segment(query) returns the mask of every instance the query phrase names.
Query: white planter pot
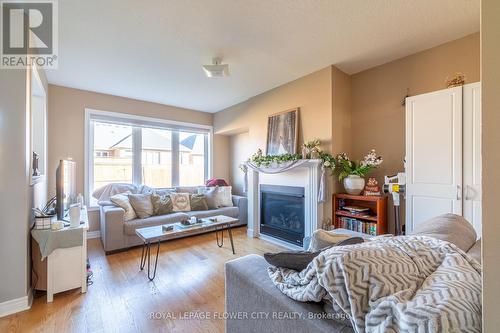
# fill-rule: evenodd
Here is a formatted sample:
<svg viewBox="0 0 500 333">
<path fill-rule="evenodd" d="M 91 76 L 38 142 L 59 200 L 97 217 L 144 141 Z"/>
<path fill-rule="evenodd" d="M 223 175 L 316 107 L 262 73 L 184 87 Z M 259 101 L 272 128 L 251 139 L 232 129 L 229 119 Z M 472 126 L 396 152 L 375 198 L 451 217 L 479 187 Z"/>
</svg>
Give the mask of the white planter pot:
<svg viewBox="0 0 500 333">
<path fill-rule="evenodd" d="M 354 195 L 358 195 L 363 191 L 365 184 L 365 179 L 359 176 L 355 175 L 349 175 L 348 177 L 344 178 L 343 183 L 345 189 L 348 194 Z"/>
</svg>

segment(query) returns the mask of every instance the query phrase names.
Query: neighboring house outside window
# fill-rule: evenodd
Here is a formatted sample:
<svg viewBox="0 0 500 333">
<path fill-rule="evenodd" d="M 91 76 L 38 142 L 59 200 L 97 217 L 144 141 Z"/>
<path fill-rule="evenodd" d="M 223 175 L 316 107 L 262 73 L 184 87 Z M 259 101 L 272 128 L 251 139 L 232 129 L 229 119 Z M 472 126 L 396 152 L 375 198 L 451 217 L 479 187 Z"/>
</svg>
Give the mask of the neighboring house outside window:
<svg viewBox="0 0 500 333">
<path fill-rule="evenodd" d="M 149 118 L 125 116 L 121 118 L 119 114 L 87 110 L 87 147 L 89 148 L 86 175 L 87 197 L 91 199 L 91 194 L 95 189 L 111 183 L 128 183 L 143 184 L 155 188 L 202 185 L 209 177 L 211 127 L 192 124 L 179 125 L 179 123 L 171 124 L 167 121 Z M 90 200 L 91 206 L 96 203 Z"/>
</svg>

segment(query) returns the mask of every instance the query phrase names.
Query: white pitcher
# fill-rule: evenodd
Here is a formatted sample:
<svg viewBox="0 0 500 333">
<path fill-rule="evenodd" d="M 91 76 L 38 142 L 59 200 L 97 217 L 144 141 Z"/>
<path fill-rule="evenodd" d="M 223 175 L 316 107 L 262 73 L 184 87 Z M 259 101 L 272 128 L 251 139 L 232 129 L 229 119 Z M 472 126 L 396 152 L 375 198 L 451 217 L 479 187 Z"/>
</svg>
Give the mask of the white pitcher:
<svg viewBox="0 0 500 333">
<path fill-rule="evenodd" d="M 80 224 L 80 217 L 81 209 L 79 204 L 73 204 L 75 205 L 71 205 L 69 210 L 70 222 L 70 227 L 73 228 L 78 227 Z"/>
</svg>

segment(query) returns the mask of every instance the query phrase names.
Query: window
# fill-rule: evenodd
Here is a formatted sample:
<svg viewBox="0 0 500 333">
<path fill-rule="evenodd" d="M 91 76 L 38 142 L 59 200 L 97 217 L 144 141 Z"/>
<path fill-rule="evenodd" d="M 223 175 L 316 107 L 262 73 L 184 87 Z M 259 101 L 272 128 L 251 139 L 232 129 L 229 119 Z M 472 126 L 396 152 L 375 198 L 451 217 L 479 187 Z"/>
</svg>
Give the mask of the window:
<svg viewBox="0 0 500 333">
<path fill-rule="evenodd" d="M 172 131 L 168 130 L 147 128 L 142 128 L 142 157 L 141 170 L 143 183 L 151 187 L 169 187 L 173 186 L 172 177 Z M 199 184 L 203 183 L 203 180 Z"/>
<path fill-rule="evenodd" d="M 209 148 L 211 144 L 211 127 L 192 124 L 179 123 L 143 117 L 132 116 L 100 111 L 86 110 L 88 156 L 86 166 L 86 195 L 91 199 L 90 204 L 95 204 L 91 195 L 95 189 L 111 183 L 127 183 L 142 184 L 155 188 L 178 186 L 191 186 L 203 184 L 209 177 Z"/>
<path fill-rule="evenodd" d="M 179 183 L 188 186 L 195 186 L 201 184 L 200 180 L 204 180 L 204 175 L 206 156 L 206 152 L 205 141 L 202 134 L 191 133 L 187 132 L 179 132 L 179 152 L 180 156 L 179 163 Z"/>
<path fill-rule="evenodd" d="M 132 165 L 133 161 L 131 135 L 132 137 L 132 127 L 128 126 L 118 125 L 100 122 L 94 122 L 93 127 L 94 136 L 93 145 L 94 152 L 93 167 L 93 181 L 92 188 L 96 189 L 110 183 L 132 183 Z"/>
</svg>

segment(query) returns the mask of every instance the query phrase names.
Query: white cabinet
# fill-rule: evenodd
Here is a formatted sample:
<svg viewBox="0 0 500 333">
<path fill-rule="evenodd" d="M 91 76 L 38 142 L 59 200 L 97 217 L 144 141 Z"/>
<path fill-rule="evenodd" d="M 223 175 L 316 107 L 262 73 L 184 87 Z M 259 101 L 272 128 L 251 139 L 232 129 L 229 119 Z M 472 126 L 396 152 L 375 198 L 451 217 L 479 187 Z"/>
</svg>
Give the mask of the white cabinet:
<svg viewBox="0 0 500 333">
<path fill-rule="evenodd" d="M 481 235 L 481 196 L 482 194 L 481 183 L 481 88 L 480 83 L 475 83 L 464 86 L 463 103 L 463 139 L 463 177 L 464 181 L 463 202 L 463 216 L 472 223 L 478 235 Z"/>
<path fill-rule="evenodd" d="M 87 210 L 84 206 L 81 211 L 81 220 L 82 222 L 78 228 L 82 230 L 82 245 L 68 248 L 56 248 L 49 254 L 45 260 L 41 261 L 41 254 L 38 243 L 33 238 L 32 242 L 33 270 L 33 283 L 34 289 L 47 291 L 47 302 L 52 302 L 54 294 L 73 289 L 79 288 L 83 294 L 87 291 L 87 232 L 89 228 Z M 57 231 L 51 231 L 63 234 L 71 228 L 67 227 Z"/>
<path fill-rule="evenodd" d="M 406 200 L 406 230 L 411 231 L 415 225 L 439 214 L 452 213 L 463 215 L 473 224 L 479 235 L 481 226 L 480 205 L 481 162 L 480 151 L 481 147 L 480 140 L 480 83 L 476 83 L 406 98 L 406 171 L 407 177 Z"/>
</svg>

